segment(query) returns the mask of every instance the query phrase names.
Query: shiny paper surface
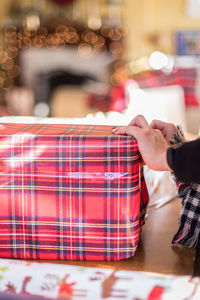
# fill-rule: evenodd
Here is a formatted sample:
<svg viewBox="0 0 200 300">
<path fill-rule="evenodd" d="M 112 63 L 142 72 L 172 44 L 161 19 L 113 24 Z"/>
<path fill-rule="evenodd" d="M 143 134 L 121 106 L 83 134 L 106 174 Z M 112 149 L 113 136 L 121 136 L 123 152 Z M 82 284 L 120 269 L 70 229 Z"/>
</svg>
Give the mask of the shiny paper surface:
<svg viewBox="0 0 200 300">
<path fill-rule="evenodd" d="M 116 136 L 112 135 L 110 126 L 44 124 L 10 124 L 2 123 L 0 127 L 0 194 L 1 204 L 0 227 L 0 257 L 7 257 L 40 259 L 117 260 L 133 256 L 138 242 L 139 234 L 148 200 L 146 188 L 139 164 L 140 156 L 136 142 L 133 138 L 126 136 Z"/>
</svg>

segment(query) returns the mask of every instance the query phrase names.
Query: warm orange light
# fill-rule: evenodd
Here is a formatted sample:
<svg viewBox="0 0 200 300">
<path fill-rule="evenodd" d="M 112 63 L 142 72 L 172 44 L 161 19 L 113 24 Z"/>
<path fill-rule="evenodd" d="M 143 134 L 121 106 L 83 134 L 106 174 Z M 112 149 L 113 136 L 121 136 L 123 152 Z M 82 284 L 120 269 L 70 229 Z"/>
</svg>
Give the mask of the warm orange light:
<svg viewBox="0 0 200 300">
<path fill-rule="evenodd" d="M 8 26 L 5 31 L 5 40 L 9 42 L 9 41 L 17 38 L 16 29 L 16 27 L 14 26 Z"/>
<path fill-rule="evenodd" d="M 67 29 L 68 27 L 68 32 L 77 32 L 76 28 L 72 26 L 68 26 Z"/>
<path fill-rule="evenodd" d="M 100 48 L 104 46 L 105 44 L 105 38 L 101 36 L 98 36 L 98 39 L 96 43 L 95 44 L 95 48 Z"/>
<path fill-rule="evenodd" d="M 19 39 L 17 42 L 18 46 L 18 48 L 22 48 L 22 43 Z"/>
<path fill-rule="evenodd" d="M 109 47 L 110 51 L 115 55 L 119 55 L 122 51 L 122 47 L 121 43 L 117 42 L 112 42 Z"/>
<path fill-rule="evenodd" d="M 11 41 L 8 43 L 8 47 L 16 47 L 18 50 L 18 40 L 13 40 L 15 41 Z"/>
<path fill-rule="evenodd" d="M 26 37 L 22 40 L 22 41 L 25 47 L 31 47 L 32 44 L 30 39 Z"/>
<path fill-rule="evenodd" d="M 17 36 L 16 32 L 12 31 L 8 31 L 10 32 L 5 33 L 5 41 L 9 43 L 15 41 L 16 41 L 17 37 Z"/>
<path fill-rule="evenodd" d="M 37 48 L 41 48 L 43 45 L 42 40 L 39 38 L 35 38 L 33 41 L 33 46 Z"/>
<path fill-rule="evenodd" d="M 64 34 L 68 32 L 69 32 L 69 28 L 65 25 L 59 25 L 58 27 L 57 25 L 55 32 L 60 34 Z"/>
<path fill-rule="evenodd" d="M 8 57 L 5 61 L 6 62 L 1 63 L 1 66 L 3 70 L 8 70 L 12 68 L 13 64 L 14 64 L 13 59 L 12 59 Z"/>
<path fill-rule="evenodd" d="M 47 40 L 45 36 L 41 36 L 41 38 L 40 38 L 43 45 L 44 46 L 46 46 L 47 42 Z"/>
<path fill-rule="evenodd" d="M 117 73 L 119 72 L 115 73 L 111 76 L 110 81 L 112 85 L 121 85 L 124 81 L 126 78 L 124 75 L 125 74 Z"/>
<path fill-rule="evenodd" d="M 6 31 L 6 33 L 11 31 L 15 31 L 16 33 L 17 29 L 16 26 L 12 25 L 8 25 L 10 26 L 7 26 Z"/>
<path fill-rule="evenodd" d="M 48 32 L 47 28 L 45 27 L 40 27 L 37 32 L 37 36 L 38 35 L 42 37 L 43 36 L 47 36 Z"/>
<path fill-rule="evenodd" d="M 3 63 L 7 60 L 8 56 L 7 52 L 3 51 L 1 51 L 0 54 L 0 63 Z"/>
<path fill-rule="evenodd" d="M 70 37 L 69 33 L 65 33 L 64 38 L 67 43 L 69 42 L 70 38 Z"/>
<path fill-rule="evenodd" d="M 120 70 L 118 69 L 124 68 L 124 62 L 121 60 L 119 60 L 115 62 L 113 67 L 115 71 Z"/>
<path fill-rule="evenodd" d="M 91 42 L 91 44 L 94 44 L 98 42 L 98 35 L 97 34 L 93 34 Z"/>
<path fill-rule="evenodd" d="M 91 57 L 92 53 L 92 49 L 90 45 L 86 43 L 81 43 L 78 47 L 78 52 L 80 57 L 87 59 L 87 58 Z"/>
<path fill-rule="evenodd" d="M 73 32 L 69 32 L 69 38 L 68 42 L 71 44 L 74 44 L 78 42 L 79 38 L 78 34 L 77 33 L 72 31 Z"/>
<path fill-rule="evenodd" d="M 95 44 L 98 40 L 98 38 L 97 33 L 96 35 L 93 31 L 89 30 L 87 30 L 83 32 L 81 36 L 84 41 L 91 44 Z"/>
<path fill-rule="evenodd" d="M 26 37 L 30 37 L 31 36 L 31 32 L 27 29 L 24 29 L 24 34 Z"/>
<path fill-rule="evenodd" d="M 108 26 L 104 26 L 103 28 L 102 26 L 101 33 L 104 37 L 109 37 L 109 33 L 110 35 L 113 31 L 113 29 L 112 28 Z"/>
<path fill-rule="evenodd" d="M 18 40 L 19 38 L 20 40 L 24 38 L 24 34 L 23 34 L 19 32 L 17 35 L 18 36 Z"/>
<path fill-rule="evenodd" d="M 47 43 L 50 47 L 52 45 L 53 41 L 53 34 L 48 34 L 47 39 Z"/>
<path fill-rule="evenodd" d="M 4 71 L 0 71 L 0 78 L 5 79 L 6 77 L 6 73 Z"/>
<path fill-rule="evenodd" d="M 4 81 L 4 85 L 3 89 L 7 91 L 9 89 L 13 86 L 14 82 L 13 83 L 13 79 L 8 77 L 8 79 L 7 77 Z"/>
<path fill-rule="evenodd" d="M 98 55 L 102 55 L 103 54 L 107 51 L 107 48 L 104 44 L 103 47 L 95 47 L 94 45 L 94 53 Z"/>
<path fill-rule="evenodd" d="M 59 44 L 61 44 L 65 43 L 65 36 L 61 33 L 59 33 L 58 36 Z"/>
<path fill-rule="evenodd" d="M 13 58 L 15 58 L 18 54 L 18 49 L 15 47 L 10 46 L 10 48 L 9 46 L 7 51 L 8 57 Z"/>
<path fill-rule="evenodd" d="M 4 84 L 5 77 L 4 77 L 0 75 L 0 88 L 2 88 Z"/>
<path fill-rule="evenodd" d="M 19 76 L 20 72 L 20 67 L 17 65 L 13 65 L 11 69 L 7 71 L 7 74 L 12 78 L 17 78 L 15 77 Z"/>
<path fill-rule="evenodd" d="M 0 88 L 2 88 L 4 84 L 4 78 L 0 77 Z"/>
<path fill-rule="evenodd" d="M 119 41 L 120 40 L 122 36 L 121 32 L 117 29 L 111 31 L 108 33 L 108 37 L 112 40 L 115 41 Z"/>
</svg>

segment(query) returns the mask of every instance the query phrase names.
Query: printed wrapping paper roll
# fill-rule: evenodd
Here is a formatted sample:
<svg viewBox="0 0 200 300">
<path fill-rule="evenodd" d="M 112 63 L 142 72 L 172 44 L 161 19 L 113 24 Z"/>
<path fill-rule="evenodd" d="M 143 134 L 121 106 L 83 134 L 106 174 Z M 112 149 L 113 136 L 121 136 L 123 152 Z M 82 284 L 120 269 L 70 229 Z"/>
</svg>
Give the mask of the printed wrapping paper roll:
<svg viewBox="0 0 200 300">
<path fill-rule="evenodd" d="M 72 260 L 101 260 L 105 261 L 125 259 L 134 255 L 137 247 L 140 231 L 144 222 L 144 217 L 148 201 L 148 195 L 139 162 L 140 157 L 136 140 L 128 136 L 118 136 L 112 135 L 110 126 L 42 124 L 25 124 L 1 123 L 0 128 L 0 201 L 1 205 L 0 216 L 0 257 L 9 258 L 37 259 Z"/>
<path fill-rule="evenodd" d="M 168 299 L 173 300 L 200 300 L 200 279 L 187 276 L 179 276 L 167 275 L 120 270 L 104 268 L 95 268 L 65 265 L 61 264 L 53 264 L 29 262 L 14 260 L 7 260 L 0 259 L 0 300 L 32 300 L 53 299 L 78 300 L 83 299 L 87 300 L 102 299 L 111 300 L 118 299 L 131 300 L 135 299 L 146 300 L 164 300 Z"/>
</svg>

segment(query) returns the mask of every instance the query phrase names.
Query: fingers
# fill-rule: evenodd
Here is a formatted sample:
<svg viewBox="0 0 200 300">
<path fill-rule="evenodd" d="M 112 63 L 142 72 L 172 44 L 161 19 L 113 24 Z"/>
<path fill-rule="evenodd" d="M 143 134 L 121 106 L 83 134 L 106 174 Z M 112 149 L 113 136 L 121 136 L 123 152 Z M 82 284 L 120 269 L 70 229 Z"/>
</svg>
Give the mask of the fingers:
<svg viewBox="0 0 200 300">
<path fill-rule="evenodd" d="M 159 120 L 155 120 L 151 122 L 150 126 L 151 128 L 160 130 L 165 138 L 166 138 L 167 142 L 170 142 L 174 137 L 174 135 L 177 131 L 177 129 L 175 125 L 171 123 L 166 123 Z"/>
<path fill-rule="evenodd" d="M 145 128 L 149 126 L 149 125 L 144 117 L 145 116 L 139 115 L 135 117 L 129 124 L 129 126 L 136 126 L 141 128 Z"/>
<path fill-rule="evenodd" d="M 161 131 L 175 131 L 177 130 L 176 126 L 172 123 L 168 123 L 158 120 L 153 120 L 150 125 L 151 128 L 155 129 L 159 129 Z"/>
<path fill-rule="evenodd" d="M 153 120 L 150 125 L 150 127 L 154 129 L 158 129 L 162 131 L 163 130 L 165 129 L 168 124 L 169 123 L 162 122 L 164 121 L 157 120 Z"/>
<path fill-rule="evenodd" d="M 112 129 L 112 133 L 115 134 L 122 135 L 126 134 L 127 135 L 133 136 L 137 139 L 138 137 L 141 133 L 142 129 L 138 127 L 134 126 L 124 126 L 122 127 L 117 127 Z"/>
<path fill-rule="evenodd" d="M 126 127 L 116 127 L 112 129 L 112 133 L 115 134 L 126 134 Z"/>
<path fill-rule="evenodd" d="M 133 119 L 128 126 L 120 127 L 113 128 L 112 131 L 113 134 L 121 134 L 121 135 L 125 134 L 129 135 L 134 136 L 137 138 L 138 130 L 135 128 L 148 128 L 149 126 L 149 125 L 146 120 L 142 115 L 139 115 Z"/>
<path fill-rule="evenodd" d="M 138 148 L 145 164 L 146 164 L 151 168 L 155 170 L 169 170 L 169 167 L 167 163 L 166 154 L 167 150 L 169 146 L 166 140 L 163 136 L 162 131 L 158 129 L 153 129 L 149 127 L 145 128 L 141 128 L 137 126 L 125 126 L 121 127 L 116 127 L 111 131 L 115 134 L 126 134 L 132 136 L 136 138 L 138 144 Z"/>
</svg>

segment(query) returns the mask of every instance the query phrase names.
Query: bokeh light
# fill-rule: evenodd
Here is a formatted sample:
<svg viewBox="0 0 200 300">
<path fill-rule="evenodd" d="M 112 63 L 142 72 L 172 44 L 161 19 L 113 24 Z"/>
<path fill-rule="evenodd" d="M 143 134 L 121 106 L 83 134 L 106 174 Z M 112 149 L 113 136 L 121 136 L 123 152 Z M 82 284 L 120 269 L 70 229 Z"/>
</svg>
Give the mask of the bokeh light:
<svg viewBox="0 0 200 300">
<path fill-rule="evenodd" d="M 89 17 L 88 22 L 88 27 L 94 30 L 97 30 L 101 28 L 102 23 L 100 18 L 98 17 Z"/>
<path fill-rule="evenodd" d="M 117 55 L 121 54 L 122 52 L 122 47 L 121 43 L 117 42 L 112 42 L 109 47 L 109 48 L 112 53 L 112 54 Z"/>
<path fill-rule="evenodd" d="M 0 54 L 0 62 L 1 64 L 5 62 L 7 60 L 8 56 L 7 52 L 3 51 L 1 51 Z"/>
<path fill-rule="evenodd" d="M 94 47 L 97 48 L 102 48 L 105 44 L 105 38 L 104 37 L 99 35 L 98 38 L 97 42 L 94 44 Z"/>
<path fill-rule="evenodd" d="M 9 47 L 8 48 L 7 53 L 8 57 L 13 58 L 17 57 L 18 53 L 18 49 L 15 47 L 11 46 Z"/>
<path fill-rule="evenodd" d="M 14 64 L 13 59 L 12 59 L 8 57 L 2 64 L 1 62 L 1 68 L 4 70 L 8 70 L 12 68 L 13 64 Z"/>
<path fill-rule="evenodd" d="M 45 36 L 43 37 L 47 36 L 48 32 L 47 28 L 45 27 L 40 27 L 37 32 L 37 35 L 42 36 L 40 37 Z M 30 31 L 26 31 L 28 32 L 28 36 L 30 36 Z"/>
<path fill-rule="evenodd" d="M 111 30 L 108 34 L 108 36 L 111 40 L 115 41 L 119 41 L 121 39 L 122 35 L 120 31 L 116 28 L 117 29 Z"/>
<path fill-rule="evenodd" d="M 79 38 L 78 34 L 76 33 L 78 32 L 72 32 L 74 31 L 70 32 L 69 33 L 68 43 L 72 44 L 76 44 L 78 42 Z"/>
<path fill-rule="evenodd" d="M 69 32 L 69 28 L 65 25 L 58 25 L 55 30 L 55 32 L 59 34 L 63 34 L 63 35 L 68 32 Z"/>
<path fill-rule="evenodd" d="M 28 13 L 24 23 L 24 27 L 18 28 L 15 26 L 7 26 L 4 31 L 4 39 L 5 45 L 0 48 L 0 64 L 1 68 L 0 75 L 0 87 L 5 90 L 11 88 L 14 83 L 13 79 L 17 78 L 20 74 L 19 60 L 19 56 L 21 49 L 26 49 L 31 47 L 38 48 L 46 47 L 52 49 L 62 49 L 62 48 L 76 45 L 76 48 L 79 56 L 84 59 L 89 59 L 93 54 L 98 55 L 102 55 L 109 52 L 116 59 L 120 59 L 122 52 L 121 38 L 126 34 L 121 28 L 108 26 L 107 25 L 102 27 L 101 19 L 92 17 L 88 17 L 88 28 L 83 30 L 82 28 L 71 25 L 61 24 L 58 25 L 52 24 L 48 27 L 39 24 L 38 13 Z M 119 61 L 114 67 L 114 73 L 111 79 L 112 84 L 117 84 L 123 80 L 123 67 Z"/>
<path fill-rule="evenodd" d="M 8 91 L 13 85 L 14 83 L 12 78 L 8 77 L 4 80 L 4 85 L 3 89 L 4 91 Z"/>
<path fill-rule="evenodd" d="M 81 36 L 82 39 L 86 42 L 91 44 L 95 44 L 98 40 L 98 38 L 97 33 L 96 35 L 93 31 L 87 30 L 83 32 Z"/>
<path fill-rule="evenodd" d="M 92 56 L 92 49 L 90 45 L 86 43 L 82 43 L 78 46 L 78 50 L 79 56 L 85 59 L 87 59 Z"/>
<path fill-rule="evenodd" d="M 165 67 L 168 63 L 168 59 L 166 55 L 164 53 L 157 51 L 153 52 L 152 52 L 149 58 L 149 65 L 150 65 L 152 69 L 156 70 L 160 70 Z"/>
<path fill-rule="evenodd" d="M 101 55 L 106 53 L 107 49 L 108 48 L 104 45 L 101 47 L 94 47 L 94 53 L 98 55 Z"/>
<path fill-rule="evenodd" d="M 103 28 L 102 26 L 101 33 L 104 37 L 110 37 L 108 36 L 112 34 L 111 33 L 113 32 L 113 29 L 112 28 L 108 26 L 104 26 Z"/>
<path fill-rule="evenodd" d="M 17 65 L 13 65 L 12 68 L 7 71 L 8 76 L 12 78 L 15 78 L 19 76 L 20 72 L 20 67 Z"/>
</svg>

